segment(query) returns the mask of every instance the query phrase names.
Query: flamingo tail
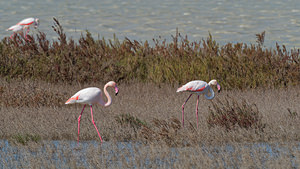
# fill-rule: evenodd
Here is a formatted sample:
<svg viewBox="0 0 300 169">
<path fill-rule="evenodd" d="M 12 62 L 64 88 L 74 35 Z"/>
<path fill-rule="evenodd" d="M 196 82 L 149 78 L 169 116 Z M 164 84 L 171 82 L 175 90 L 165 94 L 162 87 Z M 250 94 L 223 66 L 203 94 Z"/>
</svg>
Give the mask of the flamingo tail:
<svg viewBox="0 0 300 169">
<path fill-rule="evenodd" d="M 183 88 L 183 86 L 179 88 L 178 88 L 176 92 L 181 92 L 186 90 Z"/>
<path fill-rule="evenodd" d="M 65 104 L 69 104 L 76 103 L 79 98 L 79 95 L 75 97 L 72 97 L 65 102 Z"/>
</svg>

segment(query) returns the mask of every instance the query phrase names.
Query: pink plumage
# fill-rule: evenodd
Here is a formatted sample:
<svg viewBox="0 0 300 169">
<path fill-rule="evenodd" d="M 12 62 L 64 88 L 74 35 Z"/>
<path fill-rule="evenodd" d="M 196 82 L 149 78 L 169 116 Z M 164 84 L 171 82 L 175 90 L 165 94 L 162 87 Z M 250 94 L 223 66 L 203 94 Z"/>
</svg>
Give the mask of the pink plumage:
<svg viewBox="0 0 300 169">
<path fill-rule="evenodd" d="M 182 124 L 184 127 L 184 107 L 185 105 L 192 95 L 192 94 L 196 94 L 198 95 L 196 108 L 197 124 L 197 129 L 198 127 L 198 110 L 199 96 L 200 94 L 204 94 L 206 98 L 206 99 L 210 100 L 214 98 L 215 97 L 213 89 L 211 87 L 212 85 L 216 85 L 219 93 L 221 88 L 221 87 L 217 82 L 216 80 L 212 80 L 208 83 L 204 81 L 198 80 L 193 80 L 195 81 L 191 81 L 177 89 L 176 93 L 177 92 L 190 92 L 191 94 L 183 104 L 182 107 Z M 209 91 L 211 93 L 210 96 L 208 95 Z"/>
<path fill-rule="evenodd" d="M 106 107 L 111 105 L 112 102 L 111 97 L 107 91 L 107 87 L 113 87 L 115 90 L 115 94 L 117 95 L 119 90 L 116 83 L 113 81 L 109 81 L 104 87 L 104 94 L 105 94 L 107 98 L 107 102 L 105 103 L 102 98 L 102 92 L 99 88 L 95 87 L 91 87 L 83 89 L 74 94 L 74 95 L 65 102 L 65 104 L 72 104 L 77 103 L 84 104 L 84 106 L 78 119 L 78 143 L 79 143 L 80 123 L 81 117 L 87 103 L 88 104 L 90 105 L 92 121 L 97 131 L 99 137 L 101 141 L 101 143 L 103 142 L 102 138 L 97 128 L 93 119 L 93 115 L 92 106 L 94 104 L 99 104 Z"/>
<path fill-rule="evenodd" d="M 37 27 L 39 24 L 39 19 L 37 18 L 28 18 L 24 19 L 17 24 L 18 25 L 24 25 L 22 26 L 28 25 L 26 26 L 33 25 L 35 27 Z"/>
<path fill-rule="evenodd" d="M 27 29 L 25 36 L 25 37 L 28 41 L 27 33 L 28 34 L 30 27 L 32 27 L 37 28 L 39 25 L 39 19 L 37 18 L 28 18 L 24 19 L 16 24 L 17 25 L 11 26 L 11 27 L 7 29 L 7 31 L 9 30 L 15 32 L 9 37 L 12 38 L 12 36 L 18 32 L 19 33 L 23 32 L 24 29 Z"/>
<path fill-rule="evenodd" d="M 5 30 L 7 31 L 11 31 L 14 33 L 10 36 L 11 40 L 13 36 L 14 35 L 18 33 L 22 33 L 23 31 L 23 27 L 19 25 L 14 25 Z"/>
<path fill-rule="evenodd" d="M 181 92 L 185 91 L 194 92 L 201 92 L 206 88 L 208 84 L 205 82 L 200 80 L 197 80 L 189 82 L 188 83 L 179 88 L 178 88 L 176 92 Z"/>
</svg>

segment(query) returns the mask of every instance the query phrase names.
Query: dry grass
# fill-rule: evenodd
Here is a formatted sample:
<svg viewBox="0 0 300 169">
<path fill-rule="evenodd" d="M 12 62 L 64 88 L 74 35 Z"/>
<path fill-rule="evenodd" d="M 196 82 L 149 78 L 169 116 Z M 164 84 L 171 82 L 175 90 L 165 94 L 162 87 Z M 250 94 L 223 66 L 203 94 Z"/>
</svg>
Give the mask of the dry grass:
<svg viewBox="0 0 300 169">
<path fill-rule="evenodd" d="M 262 89 L 239 91 L 234 90 L 228 91 L 224 90 L 212 101 L 205 100 L 202 96 L 199 105 L 199 126 L 197 130 L 195 115 L 196 97 L 191 98 L 185 108 L 185 118 L 187 122 L 184 129 L 181 125 L 181 106 L 188 95 L 187 93 L 176 93 L 176 86 L 145 84 L 140 83 L 124 84 L 119 84 L 120 91 L 118 96 L 112 95 L 113 103 L 110 107 L 106 108 L 99 106 L 94 106 L 94 119 L 105 142 L 99 147 L 100 141 L 91 121 L 89 109 L 86 109 L 82 116 L 80 140 L 88 148 L 79 150 L 74 149 L 77 137 L 77 119 L 83 105 L 64 105 L 65 101 L 74 93 L 83 87 L 92 86 L 97 86 L 101 88 L 105 84 L 97 83 L 82 85 L 54 84 L 37 81 L 30 81 L 12 80 L 8 82 L 2 79 L 0 83 L 0 118 L 0 139 L 8 140 L 16 149 L 6 150 L 4 145 L 0 145 L 0 155 L 3 159 L 1 164 L 5 168 L 17 167 L 18 168 L 37 168 L 41 166 L 53 168 L 135 168 L 218 168 L 235 167 L 247 168 L 268 167 L 272 168 L 285 167 L 291 168 L 299 165 L 300 154 L 298 146 L 300 138 L 300 120 L 299 115 L 300 109 L 299 100 L 300 96 L 299 87 L 275 89 Z M 236 126 L 230 130 L 218 125 L 211 126 L 208 122 L 213 106 L 219 102 L 233 104 L 234 102 L 227 97 L 235 98 L 236 102 L 241 104 L 243 99 L 250 105 L 255 104 L 262 123 L 266 126 L 261 130 L 254 128 L 244 128 Z M 288 149 L 288 153 L 284 152 L 277 156 L 268 153 L 265 147 L 259 147 L 251 148 L 252 143 L 266 142 L 271 145 L 284 144 L 279 146 L 281 150 Z M 119 142 L 127 141 L 124 145 L 137 143 L 139 147 L 120 149 Z M 49 142 L 49 140 L 62 140 L 67 142 L 57 145 Z M 234 146 L 234 151 L 227 150 L 228 145 Z M 18 162 L 12 159 L 16 158 L 15 154 L 20 155 Z M 84 142 L 92 139 L 94 143 Z M 73 141 L 73 148 L 68 141 Z M 106 143 L 111 145 L 105 148 Z M 109 92 L 113 92 L 112 88 Z"/>
<path fill-rule="evenodd" d="M 213 102 L 206 100 L 202 97 L 199 106 L 199 129 L 196 128 L 195 110 L 196 100 L 195 96 L 187 103 L 185 111 L 185 117 L 188 123 L 184 129 L 181 125 L 181 106 L 188 94 L 182 93 L 176 93 L 176 87 L 164 85 L 159 87 L 154 85 L 137 83 L 138 84 L 119 84 L 120 92 L 118 96 L 112 96 L 113 102 L 112 106 L 105 108 L 98 106 L 94 106 L 94 118 L 99 129 L 105 141 L 141 141 L 145 143 L 163 143 L 169 146 L 187 146 L 201 143 L 210 144 L 218 144 L 226 142 L 277 142 L 300 141 L 299 115 L 300 109 L 299 100 L 300 96 L 299 87 L 284 88 L 278 89 L 262 89 L 243 91 L 238 91 L 234 90 L 221 92 Z M 0 81 L 1 93 L 0 102 L 1 106 L 0 113 L 1 118 L 0 129 L 0 138 L 12 139 L 17 135 L 24 135 L 28 134 L 40 136 L 44 140 L 76 140 L 77 134 L 77 119 L 83 105 L 64 105 L 64 102 L 78 90 L 84 87 L 91 86 L 97 86 L 102 88 L 103 84 L 74 85 L 60 84 L 52 84 L 41 82 L 36 82 L 13 80 L 9 82 L 2 80 Z M 237 127 L 229 131 L 221 126 L 215 126 L 211 127 L 208 122 L 213 106 L 219 102 L 234 104 L 228 97 L 235 99 L 237 103 L 242 103 L 243 100 L 247 101 L 250 105 L 255 104 L 257 108 L 256 112 L 261 118 L 260 123 L 264 125 L 263 130 L 259 130 L 254 127 L 247 128 Z M 82 117 L 80 140 L 97 140 L 99 139 L 90 118 L 90 111 L 87 107 Z"/>
</svg>

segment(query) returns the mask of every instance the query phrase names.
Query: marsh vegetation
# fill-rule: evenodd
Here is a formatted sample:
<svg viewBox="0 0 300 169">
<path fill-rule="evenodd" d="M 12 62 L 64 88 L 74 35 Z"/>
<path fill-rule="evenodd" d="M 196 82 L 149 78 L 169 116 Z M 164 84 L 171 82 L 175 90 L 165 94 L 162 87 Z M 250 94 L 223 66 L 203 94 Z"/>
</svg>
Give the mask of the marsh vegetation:
<svg viewBox="0 0 300 169">
<path fill-rule="evenodd" d="M 0 138 L 21 150 L 39 153 L 44 146 L 45 153 L 38 157 L 50 157 L 59 151 L 65 155 L 56 158 L 68 159 L 66 166 L 74 168 L 81 166 L 111 168 L 104 159 L 109 156 L 109 150 L 98 146 L 89 145 L 86 155 L 90 161 L 85 164 L 77 163 L 72 148 L 68 148 L 68 142 L 77 140 L 77 119 L 82 107 L 78 105 L 63 105 L 72 94 L 85 87 L 94 86 L 101 88 L 109 80 L 117 81 L 120 91 L 118 96 L 112 96 L 113 105 L 107 108 L 95 106 L 94 120 L 105 142 L 112 143 L 110 150 L 119 152 L 114 143 L 136 143 L 142 146 L 131 151 L 125 149 L 118 158 L 125 168 L 139 167 L 146 163 L 152 167 L 171 168 L 225 167 L 224 162 L 229 166 L 240 167 L 274 166 L 278 165 L 299 166 L 300 117 L 300 87 L 300 58 L 298 49 L 287 51 L 285 47 L 277 45 L 277 49 L 267 49 L 263 47 L 264 33 L 257 35 L 258 43 L 249 45 L 241 43 L 220 46 L 211 36 L 198 42 L 190 42 L 178 33 L 174 36 L 172 42 L 153 40 L 154 46 L 146 42 L 139 42 L 126 39 L 122 42 L 118 40 L 93 39 L 88 32 L 80 38 L 78 42 L 67 38 L 60 23 L 56 19 L 53 28 L 58 34 L 58 40 L 49 41 L 41 31 L 36 37 L 32 36 L 30 42 L 18 35 L 13 40 L 5 38 L 0 43 Z M 185 106 L 186 122 L 184 129 L 181 125 L 181 106 L 188 94 L 175 92 L 180 85 L 190 80 L 199 79 L 207 81 L 213 78 L 217 79 L 224 90 L 211 101 L 201 98 L 199 105 L 199 128 L 196 127 L 195 102 L 191 101 Z M 272 145 L 284 145 L 290 152 L 261 164 L 264 150 L 251 151 L 243 145 L 266 143 Z M 83 143 L 93 141 L 99 141 L 87 109 L 82 115 L 80 139 Z M 36 158 L 28 153 L 29 163 L 22 163 L 22 166 L 57 166 L 51 162 L 45 162 L 43 158 Z M 210 157 L 217 145 L 224 152 L 227 144 L 236 148 L 229 157 L 224 153 L 216 153 Z M 154 161 L 158 159 L 167 161 L 176 157 L 175 162 L 159 166 Z M 53 147 L 49 142 L 55 140 L 63 141 L 62 147 Z M 127 157 L 126 152 L 140 155 Z M 176 155 L 172 154 L 175 147 L 178 151 Z M 203 146 L 208 148 L 203 152 Z"/>
</svg>

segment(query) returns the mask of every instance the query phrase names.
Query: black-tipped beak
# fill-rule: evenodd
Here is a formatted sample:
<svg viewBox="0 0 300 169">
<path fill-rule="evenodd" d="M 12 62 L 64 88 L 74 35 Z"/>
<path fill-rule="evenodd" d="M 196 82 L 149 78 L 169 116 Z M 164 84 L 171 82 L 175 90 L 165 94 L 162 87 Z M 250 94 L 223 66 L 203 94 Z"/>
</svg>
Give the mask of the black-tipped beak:
<svg viewBox="0 0 300 169">
<path fill-rule="evenodd" d="M 115 88 L 115 93 L 116 97 L 119 91 L 118 87 L 116 85 Z"/>
<path fill-rule="evenodd" d="M 218 83 L 217 85 L 218 93 L 220 93 L 221 89 L 221 87 Z"/>
</svg>

